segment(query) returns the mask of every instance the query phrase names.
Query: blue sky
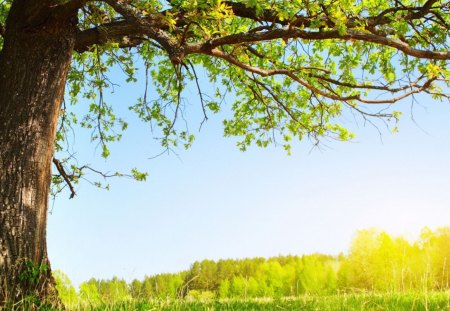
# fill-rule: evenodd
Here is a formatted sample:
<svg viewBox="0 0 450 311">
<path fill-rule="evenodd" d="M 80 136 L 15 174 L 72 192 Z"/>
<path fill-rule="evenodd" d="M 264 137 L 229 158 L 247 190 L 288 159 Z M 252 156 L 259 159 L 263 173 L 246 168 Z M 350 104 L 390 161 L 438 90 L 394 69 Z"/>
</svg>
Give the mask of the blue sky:
<svg viewBox="0 0 450 311">
<path fill-rule="evenodd" d="M 108 278 L 116 276 L 130 280 L 154 274 L 188 269 L 195 260 L 316 253 L 336 254 L 347 251 L 355 230 L 376 226 L 394 234 L 404 234 L 414 237 L 424 225 L 433 228 L 450 225 L 450 106 L 420 95 L 413 109 L 415 122 L 411 118 L 411 101 L 398 103 L 396 108 L 405 112 L 400 123 L 400 133 L 393 134 L 381 127 L 382 136 L 371 126 L 345 120 L 358 136 L 353 142 L 328 142 L 319 150 L 306 141 L 294 146 L 292 156 L 287 156 L 282 146 L 264 149 L 252 148 L 242 153 L 236 148 L 234 139 L 223 138 L 221 126 L 222 115 L 212 116 L 197 135 L 192 149 L 150 159 L 162 150 L 152 138 L 148 126 L 136 121 L 132 115 L 124 115 L 131 125 L 121 142 L 112 146 L 109 160 L 100 159 L 99 152 L 82 133 L 74 137 L 77 156 L 100 168 L 112 171 L 137 167 L 150 173 L 148 181 L 140 183 L 124 178 L 110 180 L 111 191 L 98 190 L 86 183 L 79 184 L 77 197 L 69 201 L 67 192 L 57 198 L 49 219 L 48 246 L 53 269 L 61 269 L 76 285 L 91 278 Z M 132 102 L 142 88 L 130 85 L 121 87 L 108 99 L 117 107 Z"/>
</svg>

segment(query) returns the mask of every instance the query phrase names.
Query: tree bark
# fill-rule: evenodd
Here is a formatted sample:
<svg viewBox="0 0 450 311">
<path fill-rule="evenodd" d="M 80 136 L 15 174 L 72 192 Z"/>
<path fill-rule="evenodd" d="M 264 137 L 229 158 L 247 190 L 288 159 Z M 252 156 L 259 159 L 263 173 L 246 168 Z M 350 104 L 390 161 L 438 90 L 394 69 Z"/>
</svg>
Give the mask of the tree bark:
<svg viewBox="0 0 450 311">
<path fill-rule="evenodd" d="M 0 308 L 8 303 L 15 303 L 29 297 L 45 302 L 49 297 L 57 300 L 55 286 L 47 256 L 46 239 L 46 230 L 51 169 L 56 129 L 68 70 L 76 36 L 77 10 L 69 11 L 47 0 L 17 0 L 13 3 L 6 22 L 6 29 L 3 48 L 0 53 Z"/>
</svg>

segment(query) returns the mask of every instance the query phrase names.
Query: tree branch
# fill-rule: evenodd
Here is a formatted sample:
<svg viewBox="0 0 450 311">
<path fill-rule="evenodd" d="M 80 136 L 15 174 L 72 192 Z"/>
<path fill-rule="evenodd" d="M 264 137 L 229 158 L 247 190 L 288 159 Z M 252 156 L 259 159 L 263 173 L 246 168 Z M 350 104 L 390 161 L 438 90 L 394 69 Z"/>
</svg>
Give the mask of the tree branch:
<svg viewBox="0 0 450 311">
<path fill-rule="evenodd" d="M 75 50 L 80 53 L 88 50 L 92 46 L 96 44 L 104 44 L 109 42 L 118 43 L 120 47 L 127 47 L 136 46 L 148 39 L 140 28 L 124 20 L 109 23 L 82 31 L 78 32 L 77 39 L 75 46 Z"/>
<path fill-rule="evenodd" d="M 53 157 L 53 162 L 59 173 L 63 178 L 70 190 L 71 194 L 69 198 L 72 199 L 76 194 L 73 185 L 71 181 L 71 178 L 73 178 L 73 176 L 68 175 L 65 170 L 63 165 L 58 159 L 54 158 Z"/>
<path fill-rule="evenodd" d="M 138 30 L 159 43 L 166 51 L 169 55 L 170 60 L 175 64 L 180 64 L 184 58 L 184 53 L 178 42 L 170 37 L 170 35 L 163 30 L 164 21 L 160 19 L 157 15 L 150 15 L 145 18 L 133 7 L 123 0 L 104 0 L 104 2 L 111 6 L 115 11 L 123 16 L 130 24 L 135 26 Z"/>
<path fill-rule="evenodd" d="M 356 84 L 348 83 L 340 81 L 321 75 L 313 74 L 311 72 L 308 76 L 321 80 L 331 83 L 331 84 L 350 88 L 355 89 L 361 89 L 386 91 L 391 93 L 395 93 L 416 87 L 420 81 L 424 79 L 424 75 L 421 76 L 414 81 L 408 84 L 401 87 L 395 88 L 391 88 L 387 86 L 380 85 L 360 84 Z"/>
<path fill-rule="evenodd" d="M 425 16 L 431 9 L 434 3 L 438 2 L 440 0 L 429 0 L 421 7 L 409 7 L 403 6 L 390 8 L 385 10 L 380 13 L 375 17 L 369 18 L 369 25 L 373 26 L 378 25 L 386 24 L 391 22 L 391 19 L 386 17 L 387 14 L 400 12 L 405 11 L 410 12 L 403 18 L 407 20 L 419 19 Z M 411 12 L 415 10 L 417 12 Z"/>
<path fill-rule="evenodd" d="M 295 75 L 293 71 L 285 69 L 273 69 L 267 70 L 252 66 L 241 62 L 231 55 L 224 53 L 218 49 L 214 49 L 209 52 L 209 55 L 217 57 L 222 59 L 246 71 L 252 72 L 264 77 L 279 75 L 283 75 L 290 78 L 314 93 L 333 100 L 344 101 L 356 101 L 368 104 L 392 104 L 411 95 L 418 93 L 427 89 L 430 87 L 432 82 L 437 78 L 433 78 L 425 82 L 422 86 L 418 86 L 414 89 L 399 96 L 383 100 L 370 100 L 362 98 L 358 95 L 348 96 L 342 96 L 325 92 L 315 87 L 303 79 Z"/>
<path fill-rule="evenodd" d="M 295 28 L 296 29 L 276 29 L 268 31 L 253 33 L 248 32 L 235 34 L 209 40 L 202 44 L 188 44 L 185 49 L 186 54 L 197 53 L 206 53 L 217 47 L 227 45 L 243 44 L 280 39 L 297 39 L 314 40 L 339 39 L 347 41 L 354 40 L 369 42 L 392 47 L 403 52 L 408 55 L 418 58 L 435 59 L 441 59 L 445 60 L 450 59 L 450 52 L 421 50 L 413 48 L 405 42 L 399 40 L 387 38 L 387 37 L 348 29 L 343 35 L 338 30 L 322 31 L 306 31 Z"/>
</svg>

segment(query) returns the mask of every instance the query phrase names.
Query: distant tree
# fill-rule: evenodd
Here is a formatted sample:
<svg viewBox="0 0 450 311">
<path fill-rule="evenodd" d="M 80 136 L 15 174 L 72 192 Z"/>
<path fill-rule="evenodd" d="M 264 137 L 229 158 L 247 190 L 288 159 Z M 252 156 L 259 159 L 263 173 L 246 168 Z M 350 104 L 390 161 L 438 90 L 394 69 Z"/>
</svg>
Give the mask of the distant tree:
<svg viewBox="0 0 450 311">
<path fill-rule="evenodd" d="M 271 296 L 279 297 L 283 297 L 284 279 L 285 273 L 280 263 L 276 260 L 270 260 L 265 264 L 263 266 L 264 272 L 266 279 L 265 281 L 272 294 Z"/>
<path fill-rule="evenodd" d="M 122 279 L 120 279 L 114 276 L 112 279 L 106 280 L 100 280 L 98 283 L 98 290 L 102 300 L 114 303 L 121 301 L 129 300 L 131 297 L 127 283 Z"/>
<path fill-rule="evenodd" d="M 246 279 L 246 297 L 248 298 L 252 298 L 259 297 L 260 287 L 260 283 L 254 277 L 250 277 Z"/>
<path fill-rule="evenodd" d="M 218 297 L 221 298 L 228 298 L 231 296 L 230 287 L 230 281 L 227 279 L 225 279 L 220 282 L 218 290 Z"/>
<path fill-rule="evenodd" d="M 376 276 L 373 267 L 373 259 L 376 254 L 377 243 L 376 240 L 379 232 L 374 229 L 369 229 L 367 230 L 362 230 L 357 232 L 351 244 L 350 251 L 346 260 L 342 264 L 339 272 L 340 280 L 340 285 L 345 288 L 356 289 L 375 290 L 375 278 Z"/>
<path fill-rule="evenodd" d="M 336 259 L 330 256 L 316 254 L 310 255 L 302 256 L 302 268 L 299 274 L 300 285 L 303 293 L 312 294 L 328 294 L 335 293 L 337 284 L 337 275 L 338 269 L 336 265 Z"/>
<path fill-rule="evenodd" d="M 404 253 L 405 263 L 403 270 L 402 291 L 413 290 L 417 290 L 422 291 L 427 288 L 431 288 L 431 285 L 427 279 L 427 275 L 429 274 L 429 259 L 427 255 L 422 246 L 421 240 L 417 241 L 408 248 L 406 248 L 406 252 Z"/>
<path fill-rule="evenodd" d="M 64 304 L 69 307 L 74 306 L 77 302 L 78 298 L 77 293 L 70 280 L 68 276 L 61 271 L 57 270 L 52 272 L 55 279 L 56 284 L 56 288 L 58 291 L 59 296 Z"/>
<path fill-rule="evenodd" d="M 156 293 L 158 297 L 165 298 L 177 298 L 179 289 L 183 283 L 183 279 L 180 274 L 171 274 L 167 273 L 165 274 L 160 274 L 155 277 L 155 284 L 157 285 L 157 289 L 155 289 L 155 293 Z"/>
<path fill-rule="evenodd" d="M 144 299 L 149 299 L 154 298 L 156 297 L 155 288 L 155 280 L 153 279 L 154 278 L 146 277 L 143 282 L 142 287 L 142 294 Z"/>
<path fill-rule="evenodd" d="M 200 289 L 201 287 L 201 282 L 200 284 L 198 280 L 199 278 L 201 273 L 201 269 L 200 262 L 196 261 L 191 266 L 190 270 L 189 270 L 187 275 L 182 286 L 181 292 L 183 297 L 187 295 L 190 290 L 196 289 Z"/>
<path fill-rule="evenodd" d="M 35 293 L 43 299 L 54 294 L 55 285 L 47 256 L 46 229 L 50 180 L 61 186 L 66 184 L 74 197 L 74 184 L 91 167 L 55 157 L 55 152 L 61 152 L 71 126 L 77 124 L 92 131 L 92 139 L 100 144 L 103 158 L 109 155 L 108 144 L 119 139 L 127 125 L 106 101 L 104 95 L 112 84 L 107 75 L 112 65 L 122 69 L 128 82 L 135 81 L 136 61 L 144 67 L 148 84 L 153 84 L 156 97 L 150 98 L 150 89 L 130 108 L 143 120 L 155 124 L 164 149 L 179 144 L 189 147 L 194 138 L 189 130 L 175 121 L 182 119 L 185 107 L 184 92 L 188 87 L 198 94 L 199 109 L 204 112 L 204 119 L 220 110 L 228 92 L 236 96 L 231 104 L 232 116 L 223 122 L 225 136 L 241 136 L 239 147 L 244 151 L 251 143 L 263 147 L 279 141 L 289 152 L 291 140 L 309 138 L 316 144 L 322 137 L 349 140 L 353 135 L 336 119 L 347 110 L 370 122 L 375 118 L 386 120 L 397 119 L 399 115 L 385 106 L 424 91 L 437 99 L 447 98 L 450 23 L 449 2 L 445 0 L 371 0 L 367 1 L 327 0 L 292 1 L 152 0 L 2 0 L 0 5 L 0 226 L 0 304 L 8 298 L 16 302 L 29 293 Z M 80 98 L 90 101 L 88 115 L 75 115 L 70 107 Z M 40 273 L 38 282 L 23 282 L 19 278 L 32 264 Z M 202 86 L 209 81 L 216 89 L 208 95 Z M 145 175 L 133 169 L 130 175 L 139 180 L 145 179 Z M 54 177 L 51 172 L 52 162 L 57 173 Z"/>
<path fill-rule="evenodd" d="M 436 270 L 436 266 L 442 267 L 442 262 L 438 260 L 433 262 L 431 254 L 438 255 L 434 258 L 441 258 L 442 249 L 436 252 L 431 251 L 433 243 L 431 241 L 436 234 L 431 231 L 424 231 L 420 241 L 413 245 L 403 238 L 399 237 L 395 238 L 384 232 L 371 229 L 358 231 L 352 243 L 348 257 L 342 259 L 338 275 L 338 285 L 339 289 L 356 290 L 367 290 L 384 292 L 388 291 L 400 292 L 409 290 L 438 289 L 435 282 L 437 274 L 442 276 L 440 268 Z"/>
<path fill-rule="evenodd" d="M 428 268 L 425 274 L 431 283 L 431 289 L 442 290 L 450 289 L 450 227 L 445 227 L 443 228 L 439 228 L 433 232 L 432 230 L 425 228 L 422 232 L 420 242 L 426 255 Z"/>
<path fill-rule="evenodd" d="M 143 293 L 143 283 L 140 281 L 136 279 L 134 279 L 129 286 L 130 290 L 130 295 L 131 293 L 132 298 L 137 299 L 142 299 L 144 298 Z"/>
<path fill-rule="evenodd" d="M 247 281 L 245 277 L 241 276 L 237 275 L 239 276 L 234 276 L 231 281 L 230 292 L 232 297 L 246 299 L 247 297 Z"/>
<path fill-rule="evenodd" d="M 198 275 L 198 279 L 195 281 L 197 285 L 201 288 L 205 290 L 211 291 L 216 290 L 218 285 L 217 278 L 217 263 L 211 260 L 203 260 L 200 264 L 200 271 Z"/>
<path fill-rule="evenodd" d="M 99 281 L 98 281 L 94 279 L 90 279 L 90 280 L 81 284 L 80 283 L 79 291 L 79 295 L 82 300 L 86 301 L 89 305 L 96 304 L 100 302 L 101 302 L 101 296 L 99 290 Z"/>
<path fill-rule="evenodd" d="M 239 267 L 235 260 L 228 259 L 226 260 L 219 260 L 217 264 L 217 277 L 219 282 L 221 282 L 224 280 L 231 280 L 232 276 L 237 274 L 238 272 Z"/>
</svg>

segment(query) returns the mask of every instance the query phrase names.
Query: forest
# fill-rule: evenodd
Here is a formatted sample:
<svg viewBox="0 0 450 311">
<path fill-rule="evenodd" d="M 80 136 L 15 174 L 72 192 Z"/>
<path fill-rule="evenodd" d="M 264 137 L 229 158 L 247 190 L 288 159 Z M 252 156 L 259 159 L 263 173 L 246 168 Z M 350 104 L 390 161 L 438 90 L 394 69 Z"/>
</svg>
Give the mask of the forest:
<svg viewBox="0 0 450 311">
<path fill-rule="evenodd" d="M 129 283 L 116 277 L 108 280 L 91 279 L 81 284 L 76 292 L 68 277 L 60 271 L 54 272 L 60 296 L 67 306 L 82 302 L 92 304 L 104 302 L 162 299 L 206 300 L 211 299 L 250 299 L 268 297 L 272 298 L 293 297 L 304 295 L 325 296 L 339 294 L 370 293 L 411 293 L 444 292 L 450 290 L 450 277 L 448 263 L 450 256 L 450 227 L 443 227 L 434 230 L 423 228 L 420 235 L 414 242 L 400 236 L 394 236 L 376 229 L 367 229 L 356 232 L 347 254 L 342 253 L 336 256 L 321 254 L 279 256 L 270 258 L 225 259 L 216 261 L 206 260 L 194 262 L 189 270 L 176 273 L 168 273 L 148 276 L 141 280 L 136 279 Z"/>
</svg>

